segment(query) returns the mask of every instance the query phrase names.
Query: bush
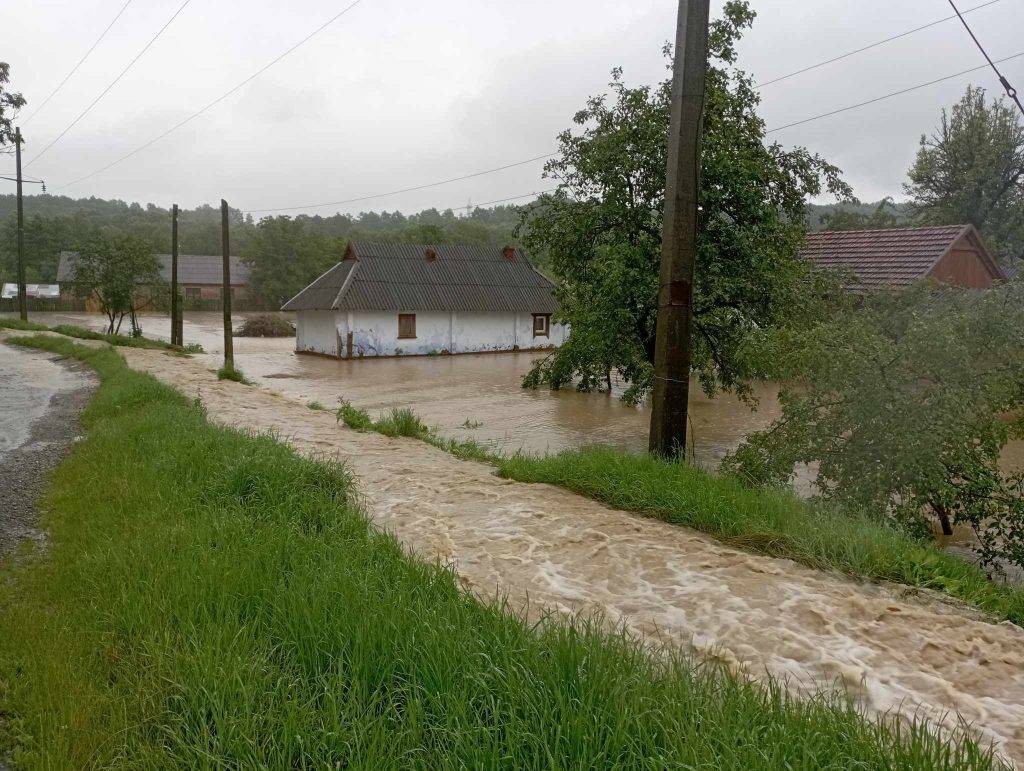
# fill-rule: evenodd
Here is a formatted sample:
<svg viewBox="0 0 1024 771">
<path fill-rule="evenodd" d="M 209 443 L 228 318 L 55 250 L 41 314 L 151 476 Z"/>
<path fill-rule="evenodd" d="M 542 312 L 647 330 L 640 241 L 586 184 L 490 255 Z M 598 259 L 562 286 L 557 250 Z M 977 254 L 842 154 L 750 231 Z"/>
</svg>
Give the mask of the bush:
<svg viewBox="0 0 1024 771">
<path fill-rule="evenodd" d="M 294 336 L 296 331 L 293 323 L 281 315 L 270 313 L 262 313 L 245 318 L 234 334 L 239 337 L 289 337 Z"/>
<path fill-rule="evenodd" d="M 217 372 L 218 380 L 228 380 L 248 385 L 252 385 L 252 382 L 246 378 L 241 371 L 233 367 L 223 366 Z"/>
</svg>

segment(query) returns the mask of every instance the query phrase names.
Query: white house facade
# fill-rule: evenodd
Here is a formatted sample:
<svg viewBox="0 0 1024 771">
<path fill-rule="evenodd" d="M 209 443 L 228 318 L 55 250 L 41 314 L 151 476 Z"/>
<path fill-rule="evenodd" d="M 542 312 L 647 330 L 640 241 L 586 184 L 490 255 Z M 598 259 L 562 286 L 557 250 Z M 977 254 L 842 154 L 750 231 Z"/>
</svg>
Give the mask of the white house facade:
<svg viewBox="0 0 1024 771">
<path fill-rule="evenodd" d="M 283 310 L 296 312 L 296 351 L 345 358 L 451 354 L 544 349 L 561 346 L 569 333 L 566 326 L 552 322 L 552 315 L 558 308 L 553 286 L 517 249 L 455 245 L 367 244 L 352 243 L 343 259 L 283 306 Z"/>
</svg>

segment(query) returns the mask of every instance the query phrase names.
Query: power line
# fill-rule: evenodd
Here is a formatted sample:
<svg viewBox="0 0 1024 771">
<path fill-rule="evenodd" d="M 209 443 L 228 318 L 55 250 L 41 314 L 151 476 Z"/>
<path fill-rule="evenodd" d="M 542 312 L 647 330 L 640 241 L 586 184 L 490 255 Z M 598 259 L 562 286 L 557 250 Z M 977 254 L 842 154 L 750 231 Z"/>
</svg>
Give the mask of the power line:
<svg viewBox="0 0 1024 771">
<path fill-rule="evenodd" d="M 285 207 L 245 210 L 249 213 L 258 213 L 288 211 L 329 206 L 338 206 L 386 197 L 408 192 L 412 192 L 465 180 L 519 166 L 554 156 L 557 153 L 549 153 L 524 160 L 489 169 L 435 182 L 400 189 L 386 192 L 337 201 L 323 202 Z"/>
<path fill-rule="evenodd" d="M 983 65 L 924 83 L 877 97 L 855 104 L 803 119 L 767 130 L 765 134 L 772 133 L 828 117 L 872 104 L 959 77 L 963 75 L 986 69 L 988 65 Z M 1024 56 L 1024 51 L 1016 54 L 1000 59 L 996 63 L 1006 62 Z"/>
<path fill-rule="evenodd" d="M 26 168 L 37 160 L 59 141 L 64 136 L 102 99 L 146 52 L 192 0 L 185 0 L 177 10 L 139 52 L 115 78 L 76 118 L 47 145 L 42 150 L 26 163 Z"/>
<path fill-rule="evenodd" d="M 1024 107 L 1019 98 L 1016 90 L 1002 74 L 969 26 L 964 18 L 962 13 L 958 10 L 953 0 L 948 0 L 951 6 L 974 42 L 985 58 L 990 66 L 997 76 L 1007 95 L 1016 103 L 1023 115 L 1024 113 Z"/>
<path fill-rule="evenodd" d="M 22 123 L 23 126 L 28 124 L 46 105 L 74 74 L 89 56 L 102 40 L 131 3 L 133 0 L 127 0 L 115 16 L 92 45 L 60 82 L 34 111 L 26 117 Z"/>
<path fill-rule="evenodd" d="M 453 178 L 377 194 L 338 201 L 322 202 L 295 206 L 245 210 L 249 213 L 260 213 L 290 211 L 328 206 L 337 206 L 396 195 L 401 193 L 421 190 L 492 173 L 558 155 L 550 153 L 521 161 Z M 769 129 L 764 133 L 769 134 L 852 110 L 902 95 L 974 72 L 985 69 L 987 65 L 983 65 L 883 95 L 855 104 L 833 110 Z M 1024 51 L 1001 59 L 997 63 L 1009 61 L 1024 56 Z"/>
<path fill-rule="evenodd" d="M 361 2 L 363 0 L 355 0 L 351 4 L 325 22 L 301 40 L 242 81 L 198 110 L 157 136 L 110 163 L 88 174 L 54 189 L 63 189 L 81 182 L 106 171 L 133 156 L 164 138 L 201 115 L 240 89 L 310 40 Z"/>
<path fill-rule="evenodd" d="M 775 78 L 755 85 L 755 88 L 759 89 L 841 60 L 938 25 L 957 18 L 957 14 L 954 14 L 918 27 L 914 28 L 862 47 Z M 993 5 L 1002 0 L 989 0 L 989 1 L 965 10 L 965 14 Z"/>
</svg>

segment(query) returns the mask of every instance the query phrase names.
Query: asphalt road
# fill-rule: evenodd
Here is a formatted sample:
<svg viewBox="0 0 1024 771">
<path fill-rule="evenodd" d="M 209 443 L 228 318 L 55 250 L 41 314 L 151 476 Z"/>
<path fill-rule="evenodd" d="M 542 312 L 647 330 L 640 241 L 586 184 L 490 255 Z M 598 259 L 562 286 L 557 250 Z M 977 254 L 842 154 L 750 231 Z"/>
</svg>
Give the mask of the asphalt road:
<svg viewBox="0 0 1024 771">
<path fill-rule="evenodd" d="M 0 343 L 0 556 L 12 550 L 24 539 L 30 538 L 43 543 L 46 538 L 38 526 L 37 503 L 49 473 L 60 461 L 78 434 L 78 417 L 96 384 L 93 373 L 81 364 L 43 352 L 24 349 Z"/>
</svg>

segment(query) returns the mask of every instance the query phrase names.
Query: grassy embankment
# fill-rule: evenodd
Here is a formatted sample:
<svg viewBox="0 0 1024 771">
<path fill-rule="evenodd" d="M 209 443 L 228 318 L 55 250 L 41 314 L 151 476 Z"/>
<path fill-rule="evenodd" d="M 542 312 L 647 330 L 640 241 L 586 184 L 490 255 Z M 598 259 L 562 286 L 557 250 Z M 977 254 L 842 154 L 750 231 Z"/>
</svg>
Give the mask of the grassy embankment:
<svg viewBox="0 0 1024 771">
<path fill-rule="evenodd" d="M 0 586 L 0 742 L 14 748 L 15 766 L 58 768 L 105 767 L 437 768 L 640 767 L 765 768 L 991 768 L 999 764 L 971 741 L 942 742 L 921 725 L 897 727 L 866 720 L 848 705 L 824 698 L 795 702 L 776 687 L 761 688 L 676 656 L 654 658 L 634 640 L 600 631 L 600 625 L 554 618 L 532 626 L 500 604 L 484 605 L 463 593 L 450 570 L 410 558 L 393 538 L 375 531 L 355 505 L 350 475 L 339 465 L 302 458 L 272 437 L 249 435 L 209 425 L 199 406 L 151 377 L 128 369 L 116 350 L 79 347 L 67 339 L 40 336 L 18 342 L 80 358 L 96 368 L 102 383 L 82 418 L 86 435 L 55 473 L 45 502 L 49 549 L 5 565 Z"/>
<path fill-rule="evenodd" d="M 408 409 L 394 410 L 375 421 L 363 411 L 344 403 L 338 411 L 338 418 L 357 430 L 375 430 L 390 436 L 401 435 L 422 439 L 463 459 L 479 460 L 497 466 L 501 476 L 519 481 L 556 485 L 623 510 L 632 511 L 705 532 L 732 546 L 772 556 L 788 558 L 814 568 L 832 570 L 873 581 L 886 581 L 943 592 L 1003 619 L 1024 625 L 1024 590 L 992 583 L 978 567 L 871 518 L 803 500 L 788 492 L 751 489 L 736 479 L 714 475 L 689 465 L 606 447 L 596 446 L 544 456 L 504 455 L 475 443 L 441 438 Z"/>
<path fill-rule="evenodd" d="M 46 331 L 53 332 L 77 339 L 96 340 L 103 341 L 115 346 L 151 349 L 160 349 L 186 353 L 202 352 L 202 346 L 194 344 L 182 347 L 164 341 L 147 338 L 103 333 L 72 325 L 62 325 L 49 326 L 33 322 L 27 322 L 12 318 L 0 318 L 0 329 L 9 329 L 23 331 Z"/>
</svg>

